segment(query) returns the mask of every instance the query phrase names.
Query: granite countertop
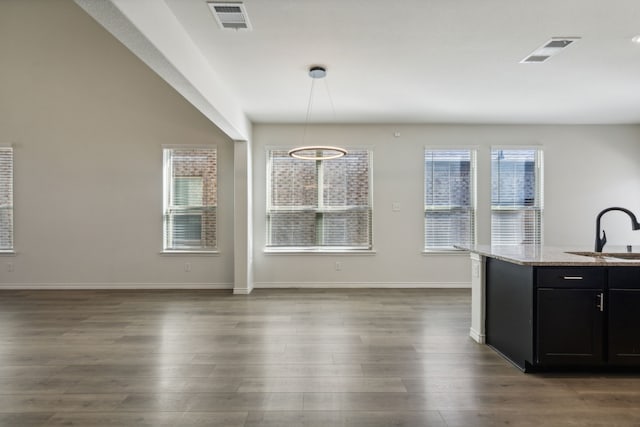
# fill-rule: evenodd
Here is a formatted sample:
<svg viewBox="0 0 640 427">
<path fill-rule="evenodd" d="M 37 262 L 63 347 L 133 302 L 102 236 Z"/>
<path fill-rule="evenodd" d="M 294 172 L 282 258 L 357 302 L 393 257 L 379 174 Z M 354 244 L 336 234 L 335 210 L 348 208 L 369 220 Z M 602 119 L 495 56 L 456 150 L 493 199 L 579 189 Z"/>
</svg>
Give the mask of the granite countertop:
<svg viewBox="0 0 640 427">
<path fill-rule="evenodd" d="M 614 258 L 606 254 L 626 253 L 626 248 L 617 246 L 605 247 L 605 252 L 600 256 L 586 256 L 571 254 L 566 252 L 593 252 L 593 248 L 577 247 L 559 247 L 532 245 L 506 246 L 476 245 L 470 246 L 457 246 L 457 248 L 481 255 L 521 265 L 546 266 L 640 266 L 640 253 L 638 253 L 639 259 L 634 260 Z"/>
</svg>

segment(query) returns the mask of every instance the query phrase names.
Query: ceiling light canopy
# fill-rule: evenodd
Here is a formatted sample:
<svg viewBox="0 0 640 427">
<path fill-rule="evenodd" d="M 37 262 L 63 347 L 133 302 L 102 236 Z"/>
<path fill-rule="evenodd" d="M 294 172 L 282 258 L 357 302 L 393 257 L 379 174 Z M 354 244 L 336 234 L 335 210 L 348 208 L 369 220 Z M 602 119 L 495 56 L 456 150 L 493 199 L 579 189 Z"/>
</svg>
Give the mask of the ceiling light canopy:
<svg viewBox="0 0 640 427">
<path fill-rule="evenodd" d="M 311 109 L 313 96 L 315 85 L 315 81 L 326 77 L 327 72 L 325 67 L 319 66 L 311 66 L 308 73 L 312 80 L 311 89 L 307 109 L 303 138 L 303 146 L 292 149 L 288 151 L 288 155 L 296 159 L 309 160 L 330 160 L 342 157 L 347 154 L 347 150 L 339 147 L 324 145 L 316 145 L 304 146 Z M 335 112 L 327 85 L 327 91 L 331 104 L 334 116 Z"/>
<path fill-rule="evenodd" d="M 580 39 L 580 37 L 553 37 L 553 38 L 524 58 L 520 63 L 540 63 L 546 61 Z"/>
<path fill-rule="evenodd" d="M 327 71 L 326 73 L 326 68 L 319 66 L 312 66 L 309 70 L 309 76 L 314 79 L 320 79 L 326 77 Z"/>
</svg>

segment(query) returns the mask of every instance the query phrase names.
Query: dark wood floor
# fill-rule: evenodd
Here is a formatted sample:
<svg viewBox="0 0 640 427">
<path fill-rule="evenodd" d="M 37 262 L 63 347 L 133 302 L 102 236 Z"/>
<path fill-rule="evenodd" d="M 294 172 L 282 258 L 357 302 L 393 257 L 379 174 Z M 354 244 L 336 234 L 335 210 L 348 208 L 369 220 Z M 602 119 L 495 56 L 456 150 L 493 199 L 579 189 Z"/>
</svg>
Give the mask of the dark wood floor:
<svg viewBox="0 0 640 427">
<path fill-rule="evenodd" d="M 470 295 L 468 290 L 256 290 L 251 296 L 234 296 L 226 291 L 0 291 L 0 426 L 93 426 L 402 426 L 640 426 L 640 376 L 625 374 L 523 374 L 486 347 L 469 340 Z"/>
</svg>

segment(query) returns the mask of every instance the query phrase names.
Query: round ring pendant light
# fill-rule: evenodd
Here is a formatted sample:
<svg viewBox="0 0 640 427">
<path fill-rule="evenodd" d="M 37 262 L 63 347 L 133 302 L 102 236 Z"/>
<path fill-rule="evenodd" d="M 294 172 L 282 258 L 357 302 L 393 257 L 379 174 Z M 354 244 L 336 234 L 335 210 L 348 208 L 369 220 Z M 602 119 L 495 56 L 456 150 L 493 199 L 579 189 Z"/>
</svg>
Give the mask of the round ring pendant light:
<svg viewBox="0 0 640 427">
<path fill-rule="evenodd" d="M 292 149 L 287 152 L 289 156 L 297 159 L 306 160 L 330 160 L 339 158 L 347 155 L 347 150 L 339 147 L 323 145 L 311 145 L 309 146 L 303 146 Z M 315 80 L 325 78 L 327 73 L 326 68 L 319 66 L 312 66 L 309 70 L 309 75 L 312 79 L 312 85 L 307 109 L 303 142 L 305 138 L 311 109 L 314 87 Z M 333 110 L 333 103 L 329 95 L 332 108 Z M 327 86 L 327 94 L 329 92 Z M 334 115 L 335 117 L 335 111 L 333 111 Z"/>
<path fill-rule="evenodd" d="M 303 147 L 298 147 L 288 151 L 288 155 L 294 158 L 305 160 L 330 160 L 339 158 L 347 154 L 347 150 L 339 147 L 329 146 L 307 146 Z"/>
</svg>

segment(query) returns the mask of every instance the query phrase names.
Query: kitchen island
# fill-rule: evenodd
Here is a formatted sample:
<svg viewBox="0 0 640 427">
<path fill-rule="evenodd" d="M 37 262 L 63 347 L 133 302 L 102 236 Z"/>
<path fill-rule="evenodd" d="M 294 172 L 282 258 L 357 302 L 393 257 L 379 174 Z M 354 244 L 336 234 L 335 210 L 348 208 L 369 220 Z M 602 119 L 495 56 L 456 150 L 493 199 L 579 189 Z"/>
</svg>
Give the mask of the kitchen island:
<svg viewBox="0 0 640 427">
<path fill-rule="evenodd" d="M 640 366 L 640 254 L 625 254 L 624 249 L 612 247 L 601 256 L 574 248 L 544 247 L 531 245 L 513 246 L 500 246 L 477 245 L 464 248 L 471 253 L 472 283 L 472 316 L 470 335 L 476 342 L 488 344 L 524 371 L 552 368 L 595 367 L 599 368 Z"/>
</svg>

